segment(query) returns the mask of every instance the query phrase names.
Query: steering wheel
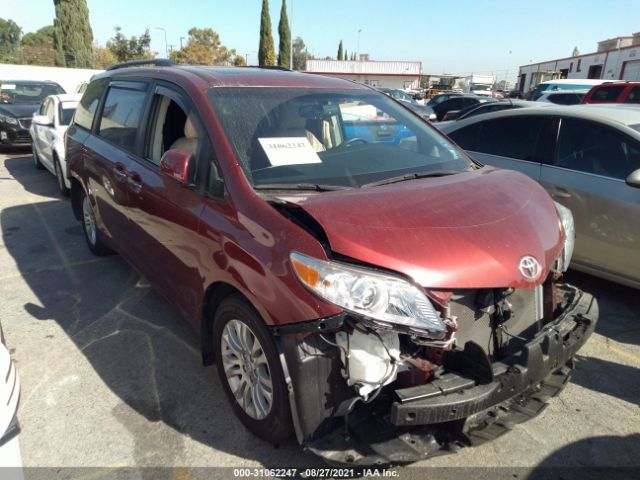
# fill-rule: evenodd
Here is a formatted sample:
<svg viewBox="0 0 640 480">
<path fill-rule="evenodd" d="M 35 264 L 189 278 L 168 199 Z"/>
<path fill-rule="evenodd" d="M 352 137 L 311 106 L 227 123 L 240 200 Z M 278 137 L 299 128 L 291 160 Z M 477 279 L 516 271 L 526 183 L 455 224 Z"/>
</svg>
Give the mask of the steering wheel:
<svg viewBox="0 0 640 480">
<path fill-rule="evenodd" d="M 368 141 L 362 138 L 358 137 L 354 137 L 341 143 L 338 147 L 344 148 L 349 147 L 356 144 L 365 144 L 369 143 Z"/>
</svg>

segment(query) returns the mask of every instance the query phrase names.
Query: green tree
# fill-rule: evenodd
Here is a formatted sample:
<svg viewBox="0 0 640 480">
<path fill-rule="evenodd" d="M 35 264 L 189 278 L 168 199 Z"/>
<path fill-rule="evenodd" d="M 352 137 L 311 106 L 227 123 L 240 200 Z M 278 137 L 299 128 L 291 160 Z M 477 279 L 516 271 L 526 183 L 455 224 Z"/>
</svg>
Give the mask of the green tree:
<svg viewBox="0 0 640 480">
<path fill-rule="evenodd" d="M 89 11 L 85 0 L 54 0 L 56 18 L 54 22 L 54 47 L 56 51 L 56 65 L 77 68 L 91 68 L 93 64 L 93 54 L 92 49 L 93 37 L 89 19 Z"/>
<path fill-rule="evenodd" d="M 30 32 L 24 35 L 21 42 L 23 46 L 30 45 L 30 46 L 41 45 L 46 45 L 53 44 L 54 29 L 53 25 L 49 25 L 39 29 L 35 32 Z"/>
<path fill-rule="evenodd" d="M 218 33 L 210 28 L 201 29 L 193 27 L 188 31 L 189 37 L 187 43 L 182 49 L 172 52 L 170 58 L 179 63 L 202 65 L 233 65 L 240 66 L 245 64 L 245 58 L 237 54 L 236 50 L 222 45 Z"/>
<path fill-rule="evenodd" d="M 278 65 L 285 68 L 291 68 L 290 64 L 291 46 L 291 34 L 287 15 L 286 0 L 283 0 L 281 8 L 279 25 L 278 29 L 279 37 L 279 42 Z"/>
<path fill-rule="evenodd" d="M 258 56 L 258 61 L 260 66 L 275 65 L 276 59 L 272 34 L 271 21 L 269 11 L 269 5 L 268 0 L 263 0 L 262 5 L 260 31 L 260 38 Z"/>
<path fill-rule="evenodd" d="M 294 39 L 293 44 L 293 70 L 301 71 L 305 69 L 306 65 L 306 61 L 309 56 L 306 50 L 305 44 L 302 38 L 298 36 Z"/>
<path fill-rule="evenodd" d="M 122 62 L 134 60 L 143 60 L 155 58 L 150 49 L 150 45 L 151 39 L 148 28 L 140 37 L 132 36 L 129 38 L 122 34 L 121 27 L 117 26 L 114 29 L 116 33 L 106 44 L 106 48 L 111 51 L 117 62 Z"/>
<path fill-rule="evenodd" d="M 344 61 L 349 60 L 349 58 L 347 50 L 345 48 L 344 53 L 343 59 L 346 60 Z"/>
<path fill-rule="evenodd" d="M 339 44 L 337 55 L 337 60 L 344 60 L 343 44 L 342 39 Z"/>
<path fill-rule="evenodd" d="M 13 20 L 7 20 L 0 18 L 0 62 L 14 62 L 19 49 L 22 30 Z"/>
</svg>

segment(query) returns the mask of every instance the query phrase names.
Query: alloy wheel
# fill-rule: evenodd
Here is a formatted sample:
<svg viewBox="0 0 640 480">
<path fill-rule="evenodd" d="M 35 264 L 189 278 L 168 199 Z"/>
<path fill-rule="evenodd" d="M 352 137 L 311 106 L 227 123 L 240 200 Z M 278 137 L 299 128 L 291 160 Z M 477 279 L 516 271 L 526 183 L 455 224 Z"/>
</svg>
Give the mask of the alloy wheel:
<svg viewBox="0 0 640 480">
<path fill-rule="evenodd" d="M 82 207 L 83 211 L 83 221 L 86 234 L 89 241 L 92 245 L 95 245 L 97 237 L 96 228 L 95 218 L 91 204 L 88 196 L 86 194 L 83 199 Z"/>
<path fill-rule="evenodd" d="M 232 319 L 224 327 L 221 338 L 221 346 L 222 362 L 227 382 L 238 404 L 247 415 L 257 420 L 262 420 L 270 413 L 273 403 L 273 385 L 270 370 L 264 350 L 255 334 L 248 325 L 238 320 Z"/>
</svg>

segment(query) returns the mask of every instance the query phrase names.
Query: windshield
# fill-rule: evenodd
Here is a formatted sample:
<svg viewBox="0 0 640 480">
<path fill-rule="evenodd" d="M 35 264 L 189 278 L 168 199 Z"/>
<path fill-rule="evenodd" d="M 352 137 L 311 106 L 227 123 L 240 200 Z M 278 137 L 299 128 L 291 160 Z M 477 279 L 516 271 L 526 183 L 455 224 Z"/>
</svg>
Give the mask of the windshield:
<svg viewBox="0 0 640 480">
<path fill-rule="evenodd" d="M 61 102 L 59 106 L 59 116 L 60 122 L 59 120 L 60 125 L 69 125 L 79 102 Z"/>
<path fill-rule="evenodd" d="M 2 83 L 0 86 L 0 103 L 7 104 L 39 104 L 46 96 L 65 93 L 58 85 L 48 84 L 26 83 L 14 82 L 12 83 Z"/>
<path fill-rule="evenodd" d="M 353 89 L 349 90 L 286 88 L 210 88 L 209 95 L 238 161 L 254 188 L 271 184 L 285 185 L 310 184 L 339 187 L 357 187 L 406 174 L 425 173 L 432 171 L 464 171 L 473 165 L 466 155 L 439 133 L 383 94 Z"/>
</svg>

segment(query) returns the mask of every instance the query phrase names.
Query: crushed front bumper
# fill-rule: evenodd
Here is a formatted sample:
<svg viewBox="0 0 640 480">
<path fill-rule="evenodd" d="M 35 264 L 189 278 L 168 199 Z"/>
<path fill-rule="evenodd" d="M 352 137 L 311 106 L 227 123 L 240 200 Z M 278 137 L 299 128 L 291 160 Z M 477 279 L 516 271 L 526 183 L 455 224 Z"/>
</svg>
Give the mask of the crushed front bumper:
<svg viewBox="0 0 640 480">
<path fill-rule="evenodd" d="M 452 372 L 446 373 L 424 385 L 396 390 L 383 412 L 374 408 L 353 413 L 349 419 L 348 430 L 339 428 L 314 441 L 305 443 L 309 450 L 331 462 L 364 465 L 412 462 L 452 451 L 460 446 L 475 445 L 499 436 L 516 424 L 532 418 L 545 408 L 549 398 L 560 393 L 569 380 L 573 357 L 593 332 L 598 318 L 598 305 L 593 296 L 569 286 L 574 296 L 561 315 L 541 331 L 518 352 L 493 364 L 493 380 L 481 385 L 472 379 Z"/>
</svg>

